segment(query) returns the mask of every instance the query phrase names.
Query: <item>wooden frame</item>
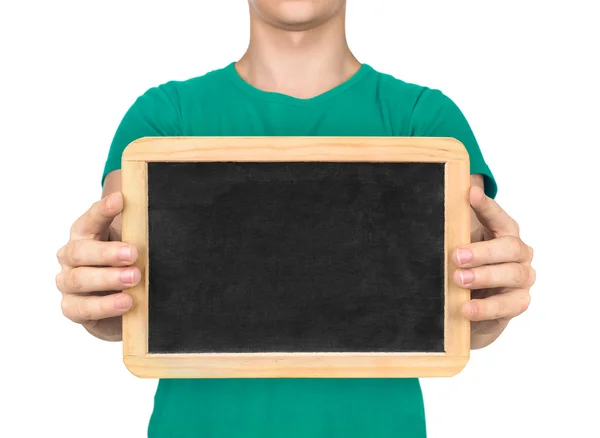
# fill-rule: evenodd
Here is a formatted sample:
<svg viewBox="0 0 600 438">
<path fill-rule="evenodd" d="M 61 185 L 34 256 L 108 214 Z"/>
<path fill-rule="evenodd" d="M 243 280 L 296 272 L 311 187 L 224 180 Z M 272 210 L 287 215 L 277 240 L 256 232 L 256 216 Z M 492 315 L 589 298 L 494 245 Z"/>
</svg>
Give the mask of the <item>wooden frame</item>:
<svg viewBox="0 0 600 438">
<path fill-rule="evenodd" d="M 127 147 L 122 156 L 122 190 L 124 198 L 124 209 L 122 217 L 122 240 L 135 245 L 140 253 L 136 266 L 142 271 L 142 281 L 128 292 L 133 298 L 133 307 L 123 318 L 123 352 L 125 365 L 136 376 L 154 378 L 344 377 L 441 377 L 454 375 L 461 371 L 469 360 L 470 350 L 470 323 L 460 312 L 462 304 L 470 299 L 470 290 L 458 287 L 453 280 L 454 269 L 451 254 L 456 247 L 470 242 L 470 208 L 468 194 L 470 184 L 469 157 L 467 151 L 459 141 L 449 138 L 397 137 L 161 137 L 137 139 Z M 256 353 L 148 354 L 148 282 L 147 163 L 152 161 L 169 162 L 212 161 L 304 161 L 445 162 L 445 251 L 446 255 L 445 326 L 445 353 Z"/>
</svg>

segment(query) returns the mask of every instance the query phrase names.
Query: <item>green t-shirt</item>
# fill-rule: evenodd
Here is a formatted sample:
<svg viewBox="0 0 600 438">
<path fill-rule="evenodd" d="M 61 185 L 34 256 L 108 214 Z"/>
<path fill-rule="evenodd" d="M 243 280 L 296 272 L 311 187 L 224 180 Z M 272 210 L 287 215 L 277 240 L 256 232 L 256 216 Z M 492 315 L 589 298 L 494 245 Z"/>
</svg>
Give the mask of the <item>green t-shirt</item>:
<svg viewBox="0 0 600 438">
<path fill-rule="evenodd" d="M 150 89 L 136 100 L 122 120 L 110 148 L 102 180 L 110 172 L 120 168 L 122 151 L 130 142 L 145 136 L 412 136 L 453 137 L 462 142 L 469 152 L 471 173 L 484 175 L 486 194 L 496 196 L 497 186 L 468 123 L 458 107 L 440 91 L 408 83 L 379 72 L 365 64 L 349 80 L 329 91 L 310 99 L 300 99 L 277 93 L 262 91 L 243 81 L 232 63 L 225 67 L 185 81 L 172 81 Z M 376 438 L 425 438 L 426 430 L 423 397 L 418 379 L 362 379 L 163 379 L 159 381 L 148 431 L 149 438 L 217 437 L 222 438 L 278 438 L 282 437 L 341 438 L 363 437 Z"/>
</svg>

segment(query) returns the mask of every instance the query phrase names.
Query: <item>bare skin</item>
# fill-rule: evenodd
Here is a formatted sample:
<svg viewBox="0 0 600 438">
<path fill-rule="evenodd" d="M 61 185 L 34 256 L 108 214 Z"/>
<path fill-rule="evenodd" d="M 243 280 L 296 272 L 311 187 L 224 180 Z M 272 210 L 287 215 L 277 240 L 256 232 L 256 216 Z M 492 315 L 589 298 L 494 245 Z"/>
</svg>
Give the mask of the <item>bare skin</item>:
<svg viewBox="0 0 600 438">
<path fill-rule="evenodd" d="M 345 0 L 250 0 L 251 37 L 247 51 L 235 66 L 241 77 L 257 88 L 301 98 L 309 98 L 320 94 L 344 82 L 360 68 L 360 64 L 352 54 L 346 42 L 345 29 Z M 126 291 L 141 280 L 141 271 L 131 266 L 138 257 L 137 249 L 121 242 L 121 213 L 123 202 L 121 192 L 121 170 L 116 170 L 106 177 L 102 198 L 73 224 L 69 240 L 56 254 L 62 269 L 55 279 L 62 296 L 62 313 L 98 338 L 109 341 L 121 341 L 121 316 L 131 308 L 132 300 Z M 535 272 L 531 265 L 534 251 L 521 240 L 518 225 L 495 201 L 484 194 L 482 175 L 472 175 L 470 199 L 471 205 L 472 243 L 456 250 L 452 255 L 458 269 L 453 280 L 459 285 L 472 290 L 472 299 L 462 307 L 463 314 L 471 321 L 471 349 L 487 347 L 500 336 L 512 319 L 526 311 L 530 303 L 530 289 L 535 281 Z"/>
<path fill-rule="evenodd" d="M 80 324 L 96 337 L 109 341 L 121 341 L 121 316 L 132 307 L 132 299 L 125 291 L 140 282 L 141 276 L 140 270 L 131 266 L 139 256 L 136 247 L 121 243 L 121 213 L 123 205 L 123 199 L 120 192 L 121 182 L 121 170 L 107 176 L 102 199 L 94 204 L 72 226 L 68 243 L 59 250 L 57 256 L 62 269 L 56 278 L 56 285 L 63 295 L 61 305 L 63 314 L 73 321 Z"/>
</svg>

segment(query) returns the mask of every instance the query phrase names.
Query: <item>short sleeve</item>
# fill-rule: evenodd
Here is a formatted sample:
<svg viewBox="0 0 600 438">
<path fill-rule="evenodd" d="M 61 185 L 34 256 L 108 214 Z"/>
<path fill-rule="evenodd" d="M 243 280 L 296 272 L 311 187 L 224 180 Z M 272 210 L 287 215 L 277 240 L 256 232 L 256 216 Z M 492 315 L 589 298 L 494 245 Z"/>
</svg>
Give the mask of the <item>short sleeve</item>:
<svg viewBox="0 0 600 438">
<path fill-rule="evenodd" d="M 494 198 L 498 190 L 496 181 L 490 169 L 483 156 L 481 149 L 469 124 L 459 107 L 448 97 L 440 91 L 426 88 L 415 105 L 411 122 L 411 131 L 414 136 L 433 137 L 447 137 L 454 138 L 462 143 L 469 153 L 470 165 L 470 174 L 483 174 L 485 191 L 489 197 Z"/>
<path fill-rule="evenodd" d="M 148 90 L 136 100 L 123 117 L 117 129 L 110 146 L 105 164 L 101 182 L 103 186 L 106 176 L 111 172 L 121 168 L 121 159 L 124 149 L 132 142 L 140 138 L 146 137 L 169 136 L 181 136 L 180 114 L 177 96 L 170 83 L 168 83 Z"/>
</svg>

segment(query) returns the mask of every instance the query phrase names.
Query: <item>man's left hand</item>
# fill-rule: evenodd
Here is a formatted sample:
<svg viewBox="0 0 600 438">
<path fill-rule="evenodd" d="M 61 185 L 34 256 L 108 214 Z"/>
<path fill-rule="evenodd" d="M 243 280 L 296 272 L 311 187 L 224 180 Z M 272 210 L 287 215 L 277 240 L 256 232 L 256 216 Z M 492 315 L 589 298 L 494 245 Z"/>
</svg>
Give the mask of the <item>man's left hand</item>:
<svg viewBox="0 0 600 438">
<path fill-rule="evenodd" d="M 495 341 L 505 329 L 511 319 L 521 314 L 528 309 L 530 302 L 530 289 L 535 281 L 535 272 L 531 265 L 534 250 L 521 240 L 518 225 L 495 201 L 487 196 L 481 188 L 476 186 L 471 188 L 470 197 L 471 205 L 480 225 L 471 235 L 471 244 L 459 247 L 453 254 L 453 259 L 458 268 L 455 273 L 454 280 L 460 286 L 472 290 L 472 299 L 463 305 L 462 312 L 471 322 L 471 348 L 476 349 L 485 347 Z"/>
</svg>

